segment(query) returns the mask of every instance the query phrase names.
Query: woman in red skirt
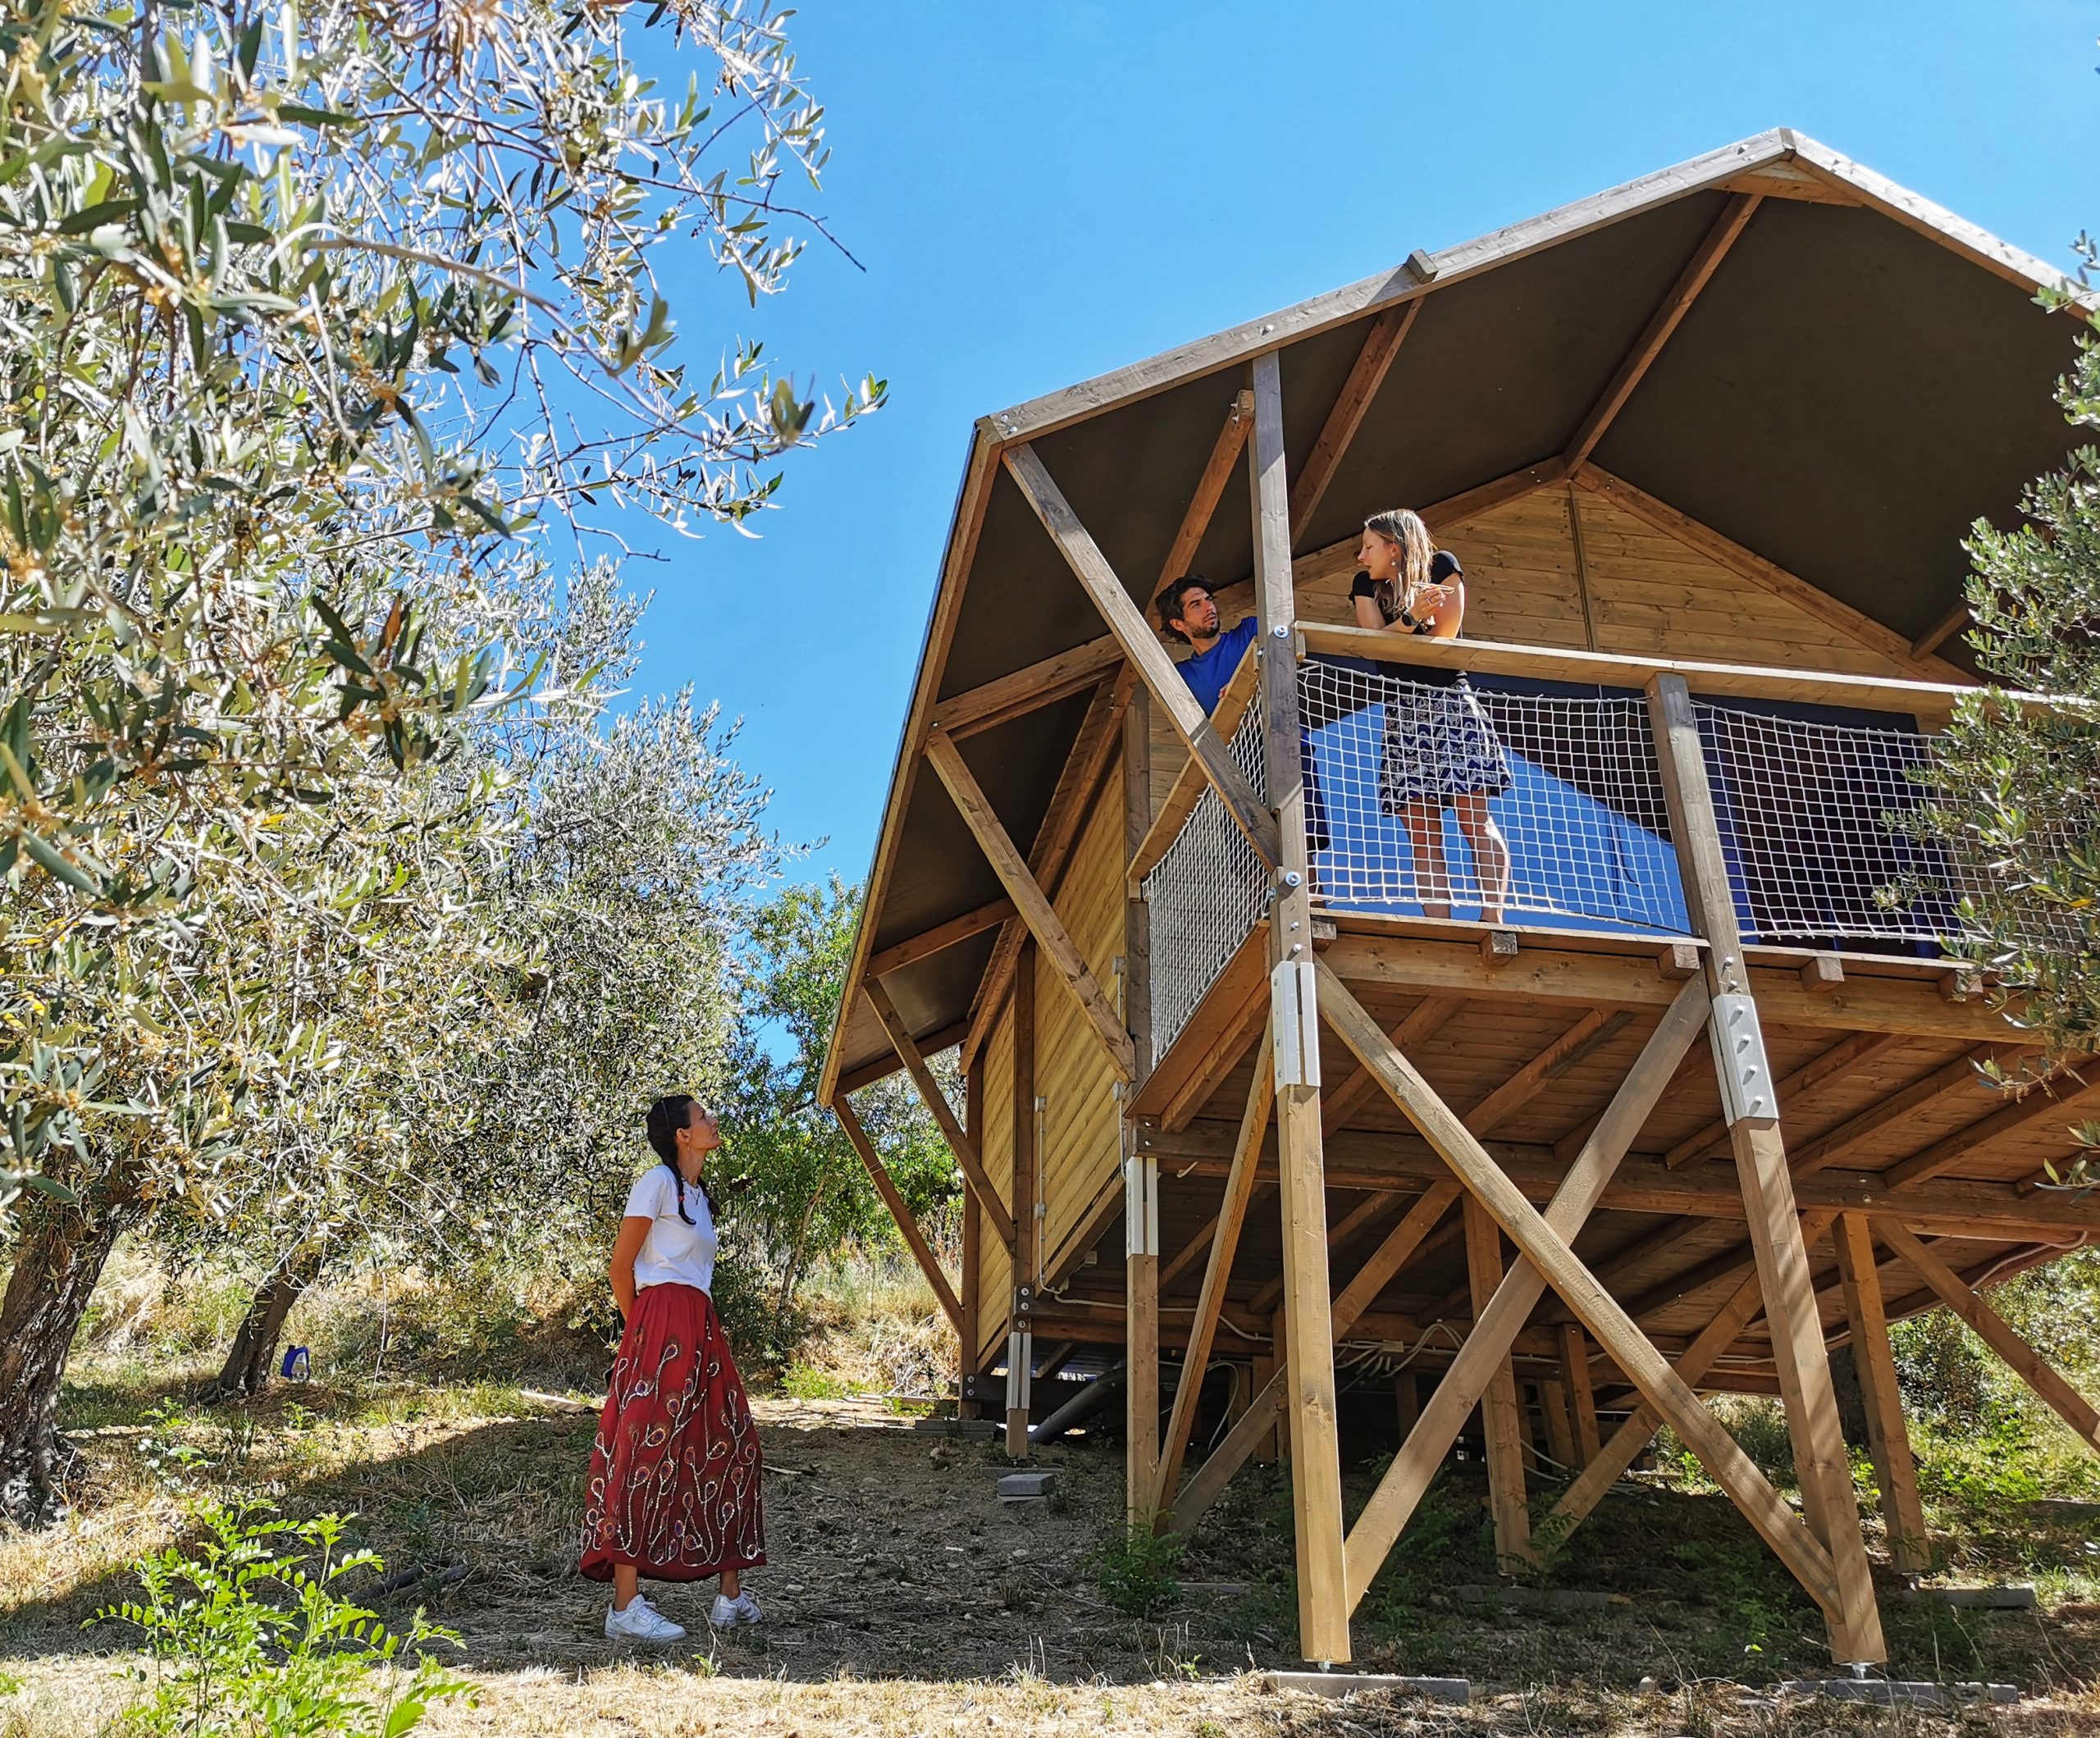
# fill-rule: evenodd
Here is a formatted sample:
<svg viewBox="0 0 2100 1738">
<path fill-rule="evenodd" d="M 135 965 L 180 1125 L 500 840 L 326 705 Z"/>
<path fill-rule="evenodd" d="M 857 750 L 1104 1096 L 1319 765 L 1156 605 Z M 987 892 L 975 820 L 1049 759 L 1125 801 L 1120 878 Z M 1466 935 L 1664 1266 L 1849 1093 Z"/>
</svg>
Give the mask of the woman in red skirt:
<svg viewBox="0 0 2100 1738">
<path fill-rule="evenodd" d="M 640 1576 L 677 1582 L 721 1577 L 709 1620 L 717 1628 L 760 1622 L 759 1606 L 740 1585 L 741 1571 L 765 1562 L 760 1448 L 748 1402 L 710 1294 L 718 1240 L 704 1166 L 721 1141 L 714 1117 L 687 1094 L 659 1098 L 647 1115 L 648 1141 L 663 1162 L 644 1175 L 631 1189 L 610 1262 L 611 1285 L 627 1322 L 590 1464 L 580 1573 L 614 1587 L 605 1627 L 608 1638 L 672 1643 L 686 1634 L 637 1592 Z"/>
</svg>

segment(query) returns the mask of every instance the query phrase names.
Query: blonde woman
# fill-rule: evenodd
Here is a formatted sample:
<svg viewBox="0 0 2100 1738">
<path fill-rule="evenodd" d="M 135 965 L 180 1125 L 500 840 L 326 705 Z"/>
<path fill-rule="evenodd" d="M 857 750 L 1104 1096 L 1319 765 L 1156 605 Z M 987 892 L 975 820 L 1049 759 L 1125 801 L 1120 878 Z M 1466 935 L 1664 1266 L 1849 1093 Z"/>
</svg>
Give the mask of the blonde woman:
<svg viewBox="0 0 2100 1738">
<path fill-rule="evenodd" d="M 1511 867 L 1508 846 L 1488 808 L 1488 801 L 1512 787 L 1504 753 L 1463 671 L 1411 666 L 1399 674 L 1389 696 L 1380 782 L 1381 808 L 1403 820 L 1413 851 L 1417 897 L 1426 916 L 1447 919 L 1451 914 L 1452 884 L 1444 846 L 1443 811 L 1451 809 L 1472 857 L 1485 921 L 1503 921 Z M 1358 626 L 1451 641 L 1460 636 L 1466 602 L 1463 574 L 1454 554 L 1436 549 L 1422 518 L 1411 509 L 1394 509 L 1367 518 L 1358 555 L 1361 567 L 1350 594 Z"/>
</svg>

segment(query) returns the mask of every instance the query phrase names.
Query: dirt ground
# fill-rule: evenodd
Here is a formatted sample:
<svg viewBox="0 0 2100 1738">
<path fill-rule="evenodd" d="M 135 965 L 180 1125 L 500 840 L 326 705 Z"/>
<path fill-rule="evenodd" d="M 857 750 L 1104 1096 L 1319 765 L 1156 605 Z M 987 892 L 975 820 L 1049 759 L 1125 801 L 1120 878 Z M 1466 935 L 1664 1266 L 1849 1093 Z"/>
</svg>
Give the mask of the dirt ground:
<svg viewBox="0 0 2100 1738">
<path fill-rule="evenodd" d="M 439 1732 L 856 1733 L 1057 1731 L 1322 1734 L 1413 1732 L 2100 1732 L 2100 1703 L 2088 1690 L 2100 1660 L 2100 1607 L 2059 1601 L 2051 1611 L 1961 1613 L 1889 1605 L 1898 1669 L 1925 1678 L 2008 1677 L 2034 1695 L 2018 1707 L 1950 1716 L 1842 1709 L 1723 1683 L 1828 1670 L 1813 1613 L 1721 1499 L 1631 1494 L 1609 1503 L 1545 1588 L 1505 1606 L 1478 1552 L 1478 1498 L 1459 1468 L 1358 1617 L 1361 1666 L 1473 1678 L 1479 1700 L 1466 1710 L 1372 1698 L 1340 1704 L 1263 1690 L 1260 1668 L 1297 1667 L 1285 1482 L 1258 1471 L 1237 1482 L 1177 1569 L 1180 1594 L 1144 1620 L 1115 1608 L 1099 1586 L 1098 1555 L 1119 1531 L 1122 1501 L 1120 1454 L 1078 1444 L 1040 1453 L 1055 1482 L 1043 1503 L 1002 1503 L 998 1445 L 929 1434 L 875 1401 L 760 1398 L 769 1564 L 750 1576 L 768 1622 L 722 1637 L 707 1631 L 701 1588 L 658 1589 L 660 1606 L 693 1633 L 664 1651 L 614 1648 L 601 1635 L 605 1591 L 575 1577 L 573 1531 L 593 1420 L 585 1413 L 497 1395 L 502 1416 L 476 1416 L 459 1395 L 342 1406 L 315 1392 L 261 1403 L 245 1420 L 114 1426 L 80 1436 L 75 1514 L 51 1534 L 0 1534 L 0 1735 L 89 1733 L 119 1704 L 128 1642 L 118 1626 L 80 1626 L 98 1606 L 131 1591 L 130 1561 L 178 1536 L 203 1489 L 262 1489 L 290 1514 L 354 1510 L 358 1537 L 426 1580 L 377 1603 L 396 1619 L 420 1603 L 463 1640 L 454 1663 L 482 1686 L 478 1708 L 446 1704 L 427 1729 Z M 1586 1594 L 1573 1609 L 1540 1594 Z M 2096 1547 L 2056 1538 L 2058 1553 Z"/>
</svg>

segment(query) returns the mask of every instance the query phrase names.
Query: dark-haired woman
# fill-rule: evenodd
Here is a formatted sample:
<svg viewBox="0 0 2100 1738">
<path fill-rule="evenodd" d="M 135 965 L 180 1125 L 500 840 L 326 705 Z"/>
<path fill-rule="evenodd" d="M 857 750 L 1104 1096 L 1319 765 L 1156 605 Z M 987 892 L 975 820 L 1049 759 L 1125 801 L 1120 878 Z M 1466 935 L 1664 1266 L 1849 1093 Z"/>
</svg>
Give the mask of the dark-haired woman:
<svg viewBox="0 0 2100 1738">
<path fill-rule="evenodd" d="M 1380 779 L 1381 808 L 1403 820 L 1411 842 L 1418 899 L 1426 917 L 1449 918 L 1453 890 L 1444 847 L 1443 810 L 1451 809 L 1472 856 L 1485 922 L 1500 923 L 1506 905 L 1510 867 L 1509 848 L 1487 806 L 1489 799 L 1509 791 L 1512 782 L 1504 751 L 1463 672 L 1432 667 L 1408 668 L 1387 703 L 1387 721 Z M 1396 509 L 1367 518 L 1357 557 L 1362 567 L 1351 592 L 1358 625 L 1453 641 L 1459 636 L 1465 606 L 1464 577 L 1455 555 L 1436 549 L 1422 518 L 1411 510 Z"/>
<path fill-rule="evenodd" d="M 630 1192 L 610 1262 L 611 1285 L 627 1321 L 589 1467 L 581 1574 L 614 1588 L 605 1626 L 609 1639 L 671 1643 L 686 1634 L 637 1592 L 640 1577 L 677 1582 L 721 1577 L 709 1620 L 717 1628 L 760 1622 L 760 1608 L 740 1584 L 740 1571 L 765 1562 L 760 1448 L 746 1396 L 710 1295 L 718 1240 L 705 1166 L 721 1142 L 714 1117 L 687 1094 L 659 1098 L 647 1114 L 648 1140 L 662 1162 L 638 1178 Z"/>
</svg>

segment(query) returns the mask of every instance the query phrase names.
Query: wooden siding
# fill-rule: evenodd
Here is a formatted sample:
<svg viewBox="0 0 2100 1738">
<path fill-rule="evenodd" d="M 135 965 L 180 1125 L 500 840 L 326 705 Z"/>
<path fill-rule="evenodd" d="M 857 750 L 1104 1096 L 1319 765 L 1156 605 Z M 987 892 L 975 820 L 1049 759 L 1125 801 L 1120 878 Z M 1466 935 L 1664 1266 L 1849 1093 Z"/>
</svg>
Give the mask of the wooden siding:
<svg viewBox="0 0 2100 1738">
<path fill-rule="evenodd" d="M 984 1168 L 1005 1201 L 1012 1199 L 1014 1044 L 1011 1001 L 998 1016 L 983 1051 L 984 1107 L 976 1124 L 982 1131 L 980 1157 Z M 978 1243 L 980 1254 L 980 1343 L 977 1351 L 980 1362 L 1003 1341 L 1008 1330 L 1013 1282 L 1011 1254 L 988 1220 Z"/>
<path fill-rule="evenodd" d="M 1041 1197 L 1046 1209 L 1039 1226 L 1045 1268 L 1119 1168 L 1118 1109 L 1112 1072 L 1075 999 L 1048 960 L 1039 957 L 1037 973 L 1037 1092 L 1043 1102 Z M 1120 765 L 1098 790 L 1055 901 L 1056 910 L 1097 980 L 1116 1001 L 1121 974 L 1116 963 L 1125 950 L 1123 878 L 1125 822 Z"/>
</svg>

